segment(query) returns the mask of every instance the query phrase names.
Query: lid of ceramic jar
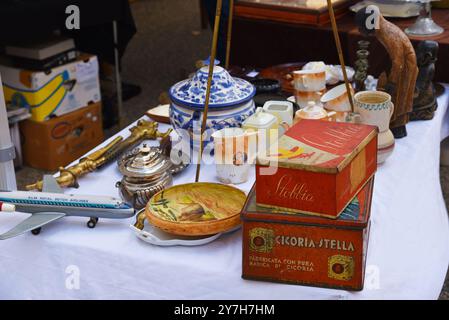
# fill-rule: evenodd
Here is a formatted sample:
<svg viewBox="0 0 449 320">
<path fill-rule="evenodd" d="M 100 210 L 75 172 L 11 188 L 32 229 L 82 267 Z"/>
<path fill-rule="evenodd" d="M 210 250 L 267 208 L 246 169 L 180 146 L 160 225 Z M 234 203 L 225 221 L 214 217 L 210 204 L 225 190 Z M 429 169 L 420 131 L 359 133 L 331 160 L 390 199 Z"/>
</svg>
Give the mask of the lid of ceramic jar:
<svg viewBox="0 0 449 320">
<path fill-rule="evenodd" d="M 127 177 L 145 178 L 149 178 L 165 174 L 167 172 L 168 172 L 172 165 L 170 159 L 162 153 L 160 149 L 156 147 L 149 147 L 145 145 L 139 149 L 137 153 L 128 155 L 129 156 L 122 159 L 119 164 L 119 169 L 122 174 Z"/>
<path fill-rule="evenodd" d="M 216 61 L 213 72 L 213 76 L 211 90 L 209 108 L 225 108 L 244 103 L 252 99 L 256 92 L 255 87 L 249 82 L 239 78 L 235 78 L 230 75 L 227 70 L 218 65 L 220 61 Z M 206 65 L 198 70 L 193 77 L 177 83 L 171 87 L 169 93 L 171 101 L 176 104 L 190 108 L 202 110 L 204 108 L 207 83 L 209 68 L 209 60 L 203 61 Z"/>
<path fill-rule="evenodd" d="M 297 114 L 300 118 L 305 119 L 321 119 L 327 117 L 328 115 L 327 113 L 322 106 L 317 105 L 313 102 L 309 102 L 307 107 L 304 108 L 298 111 Z"/>
<path fill-rule="evenodd" d="M 264 111 L 263 109 L 259 107 L 254 114 L 245 120 L 243 124 L 243 128 L 258 128 L 265 129 L 269 128 L 275 123 L 278 121 L 278 118 L 272 114 Z"/>
</svg>

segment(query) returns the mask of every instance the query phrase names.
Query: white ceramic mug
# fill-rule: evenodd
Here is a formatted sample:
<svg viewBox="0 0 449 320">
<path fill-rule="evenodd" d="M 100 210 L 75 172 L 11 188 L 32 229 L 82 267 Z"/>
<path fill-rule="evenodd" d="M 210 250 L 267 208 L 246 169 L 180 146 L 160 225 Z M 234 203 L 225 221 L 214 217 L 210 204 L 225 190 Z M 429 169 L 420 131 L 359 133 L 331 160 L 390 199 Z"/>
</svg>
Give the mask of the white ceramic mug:
<svg viewBox="0 0 449 320">
<path fill-rule="evenodd" d="M 345 84 L 340 84 L 342 85 L 337 86 L 330 90 L 321 97 L 321 102 L 327 110 L 330 110 L 340 112 L 346 112 L 351 111 L 351 106 L 346 86 Z M 353 96 L 354 92 L 352 87 L 350 87 Z"/>
<path fill-rule="evenodd" d="M 326 90 L 326 73 L 324 69 L 317 70 L 301 70 L 293 72 L 293 81 L 295 93 L 295 97 L 296 101 L 301 108 L 303 108 L 307 106 L 309 102 L 313 102 L 318 103 Z"/>
<path fill-rule="evenodd" d="M 362 123 L 370 125 L 374 125 L 378 127 L 381 133 L 389 130 L 389 125 L 391 117 L 394 111 L 394 106 L 391 100 L 391 96 L 387 93 L 379 91 L 363 91 L 358 93 L 354 96 L 355 112 L 360 114 Z"/>
<path fill-rule="evenodd" d="M 222 183 L 229 184 L 238 184 L 247 182 L 251 165 L 255 162 L 257 143 L 257 132 L 238 128 L 225 128 L 215 132 L 212 135 L 214 143 L 214 154 L 216 165 L 217 177 Z"/>
<path fill-rule="evenodd" d="M 310 92 L 306 91 L 295 91 L 295 97 L 296 103 L 301 107 L 299 108 L 304 108 L 308 106 L 309 102 L 313 102 L 317 104 L 319 104 L 321 98 L 325 91 L 325 89 L 321 91 L 314 91 Z"/>
</svg>

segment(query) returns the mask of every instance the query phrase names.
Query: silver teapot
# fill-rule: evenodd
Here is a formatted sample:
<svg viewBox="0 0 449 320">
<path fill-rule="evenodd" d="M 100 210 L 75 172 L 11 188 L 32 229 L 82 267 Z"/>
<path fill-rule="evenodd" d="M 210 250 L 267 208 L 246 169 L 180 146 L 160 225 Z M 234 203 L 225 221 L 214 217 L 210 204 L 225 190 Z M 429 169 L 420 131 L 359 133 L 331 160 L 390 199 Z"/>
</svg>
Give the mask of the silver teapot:
<svg viewBox="0 0 449 320">
<path fill-rule="evenodd" d="M 122 180 L 116 183 L 116 187 L 120 189 L 121 194 L 124 199 L 131 202 L 136 209 L 143 208 L 154 194 L 172 185 L 173 183 L 172 175 L 181 171 L 188 165 L 183 163 L 177 165 L 173 164 L 169 157 L 165 154 L 162 148 L 156 147 L 149 147 L 144 145 L 124 154 L 118 161 L 118 167 L 123 176 Z"/>
</svg>

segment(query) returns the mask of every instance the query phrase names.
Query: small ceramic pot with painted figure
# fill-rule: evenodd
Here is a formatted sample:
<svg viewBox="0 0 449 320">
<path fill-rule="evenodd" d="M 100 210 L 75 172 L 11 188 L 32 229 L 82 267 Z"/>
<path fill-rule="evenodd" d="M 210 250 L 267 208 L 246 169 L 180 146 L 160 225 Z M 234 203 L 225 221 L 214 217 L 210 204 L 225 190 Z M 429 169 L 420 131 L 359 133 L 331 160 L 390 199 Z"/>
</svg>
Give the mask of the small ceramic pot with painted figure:
<svg viewBox="0 0 449 320">
<path fill-rule="evenodd" d="M 354 96 L 355 106 L 355 111 L 360 114 L 361 122 L 365 124 L 377 126 L 379 130 L 378 139 L 378 155 L 377 160 L 378 164 L 383 163 L 393 152 L 395 144 L 394 136 L 389 128 L 390 120 L 394 110 L 394 106 L 391 99 L 391 96 L 387 93 L 379 91 L 363 91 L 358 93 Z"/>
<path fill-rule="evenodd" d="M 218 180 L 223 183 L 228 184 L 238 184 L 246 182 L 248 180 L 250 168 L 254 163 L 256 155 L 257 139 L 257 131 L 245 130 L 241 128 L 225 128 L 213 133 L 212 136 L 214 143 L 214 155 Z"/>
</svg>

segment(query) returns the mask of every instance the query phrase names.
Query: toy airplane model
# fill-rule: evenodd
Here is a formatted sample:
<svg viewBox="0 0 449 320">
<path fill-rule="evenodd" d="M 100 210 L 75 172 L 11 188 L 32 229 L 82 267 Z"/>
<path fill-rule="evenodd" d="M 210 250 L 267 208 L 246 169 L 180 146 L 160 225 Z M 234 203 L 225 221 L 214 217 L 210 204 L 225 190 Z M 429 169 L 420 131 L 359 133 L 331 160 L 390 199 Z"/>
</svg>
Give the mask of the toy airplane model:
<svg viewBox="0 0 449 320">
<path fill-rule="evenodd" d="M 17 211 L 31 213 L 31 216 L 6 233 L 0 234 L 0 241 L 17 236 L 30 231 L 35 235 L 39 234 L 42 226 L 66 216 L 90 217 L 87 226 L 94 229 L 99 218 L 118 219 L 130 218 L 135 214 L 135 210 L 129 205 L 121 200 L 112 197 L 94 196 L 84 196 L 64 194 L 54 178 L 48 175 L 44 177 L 43 192 L 9 191 L 0 191 L 0 202 L 7 204 L 14 205 Z"/>
</svg>

